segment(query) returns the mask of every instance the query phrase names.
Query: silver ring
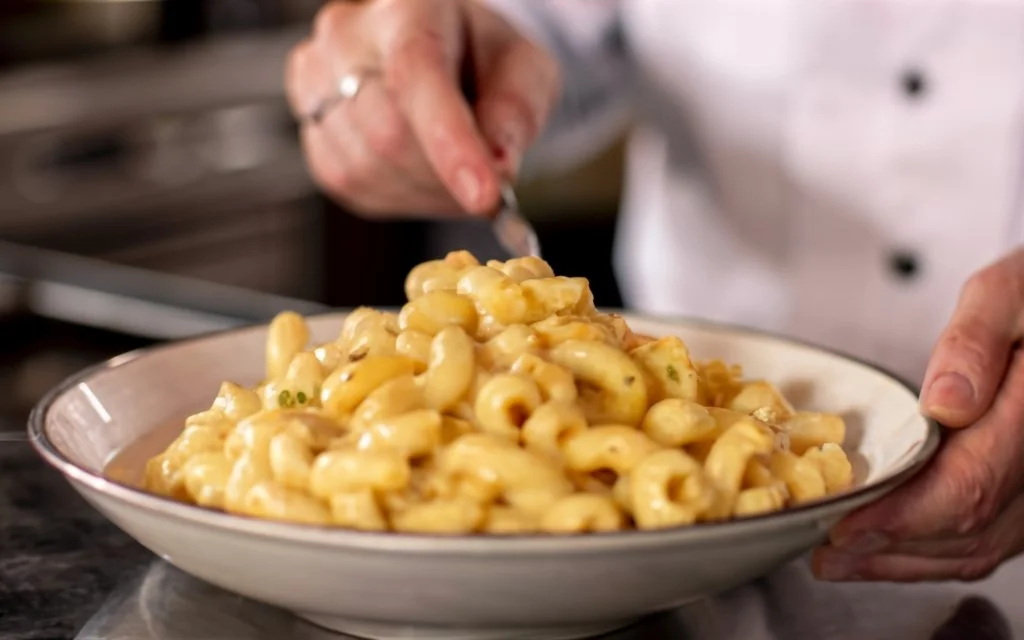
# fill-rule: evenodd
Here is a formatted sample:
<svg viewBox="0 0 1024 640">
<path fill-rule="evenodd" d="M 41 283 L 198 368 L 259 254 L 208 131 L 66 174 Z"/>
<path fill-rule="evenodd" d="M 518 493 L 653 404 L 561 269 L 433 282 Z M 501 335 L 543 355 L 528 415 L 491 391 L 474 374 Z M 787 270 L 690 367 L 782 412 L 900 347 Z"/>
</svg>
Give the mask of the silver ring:
<svg viewBox="0 0 1024 640">
<path fill-rule="evenodd" d="M 308 113 L 304 119 L 307 123 L 316 124 L 321 123 L 331 109 L 340 103 L 355 99 L 362 89 L 367 79 L 377 75 L 375 72 L 367 71 L 358 72 L 354 71 L 343 74 L 337 81 L 334 92 L 330 95 L 324 98 Z"/>
</svg>

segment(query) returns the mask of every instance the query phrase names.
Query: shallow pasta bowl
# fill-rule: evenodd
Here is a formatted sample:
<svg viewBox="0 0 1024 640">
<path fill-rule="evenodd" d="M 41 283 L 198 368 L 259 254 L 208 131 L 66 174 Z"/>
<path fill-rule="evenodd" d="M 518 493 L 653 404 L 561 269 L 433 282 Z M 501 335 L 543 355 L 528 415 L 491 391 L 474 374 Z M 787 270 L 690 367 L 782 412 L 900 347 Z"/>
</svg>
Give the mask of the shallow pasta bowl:
<svg viewBox="0 0 1024 640">
<path fill-rule="evenodd" d="M 629 318 L 636 332 L 683 337 L 697 359 L 716 358 L 742 364 L 748 376 L 770 378 L 802 409 L 843 413 L 849 426 L 847 447 L 855 461 L 857 487 L 842 495 L 771 515 L 662 531 L 533 537 L 451 537 L 367 533 L 256 520 L 190 506 L 145 493 L 134 486 L 145 457 L 161 451 L 175 436 L 183 417 L 207 407 L 222 380 L 255 384 L 263 366 L 265 327 L 253 327 L 189 340 L 122 356 L 86 371 L 63 383 L 43 400 L 30 418 L 30 436 L 43 458 L 62 472 L 87 500 L 138 541 L 179 568 L 215 585 L 292 611 L 323 626 L 370 638 L 578 638 L 623 626 L 642 615 L 670 608 L 743 584 L 806 552 L 825 538 L 828 529 L 846 513 L 887 493 L 916 472 L 933 454 L 939 441 L 938 426 L 919 415 L 914 390 L 878 369 L 834 353 L 757 332 L 701 323 Z M 310 323 L 314 338 L 325 342 L 337 335 L 344 313 L 313 318 Z M 104 473 L 110 457 L 130 446 L 136 457 Z"/>
</svg>

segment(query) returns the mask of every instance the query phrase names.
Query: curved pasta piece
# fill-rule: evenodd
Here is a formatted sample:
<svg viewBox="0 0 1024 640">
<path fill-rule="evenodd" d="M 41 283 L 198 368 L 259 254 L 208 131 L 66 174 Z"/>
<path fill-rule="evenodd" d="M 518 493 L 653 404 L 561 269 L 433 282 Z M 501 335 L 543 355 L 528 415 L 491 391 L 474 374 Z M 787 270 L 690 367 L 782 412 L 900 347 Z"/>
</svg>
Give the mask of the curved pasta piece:
<svg viewBox="0 0 1024 640">
<path fill-rule="evenodd" d="M 772 451 L 769 461 L 769 467 L 772 473 L 784 483 L 794 503 L 799 504 L 819 499 L 828 495 L 828 488 L 820 466 L 812 459 L 806 459 L 787 451 Z"/>
<path fill-rule="evenodd" d="M 743 384 L 738 392 L 728 403 L 727 408 L 741 413 L 750 414 L 760 409 L 769 408 L 778 419 L 785 420 L 795 414 L 792 406 L 774 385 L 766 381 L 754 381 Z"/>
<path fill-rule="evenodd" d="M 553 401 L 561 403 L 574 403 L 577 398 L 577 391 L 574 377 L 572 373 L 566 369 L 532 354 L 524 353 L 517 358 L 510 368 L 510 372 L 530 377 L 536 384 L 540 391 L 544 401 Z"/>
<path fill-rule="evenodd" d="M 468 334 L 472 335 L 476 329 L 478 321 L 477 311 L 472 300 L 452 291 L 437 290 L 428 292 L 404 305 L 398 317 L 399 326 L 402 331 L 416 331 L 433 337 L 447 326 L 459 326 Z"/>
<path fill-rule="evenodd" d="M 414 360 L 418 365 L 416 368 L 416 373 L 420 373 L 426 369 L 430 359 L 430 349 L 432 340 L 432 336 L 416 331 L 402 331 L 396 339 L 396 352 L 400 355 Z"/>
<path fill-rule="evenodd" d="M 606 469 L 610 469 L 620 476 L 629 473 L 643 458 L 659 449 L 658 445 L 641 432 L 629 427 L 617 425 L 603 425 L 589 428 L 566 439 L 563 450 L 566 466 L 575 471 L 589 473 Z"/>
<path fill-rule="evenodd" d="M 360 435 L 356 447 L 361 450 L 376 450 L 389 449 L 398 451 L 409 458 L 420 458 L 431 454 L 441 445 L 442 427 L 442 415 L 434 410 L 422 409 L 395 416 L 386 417 L 374 423 Z"/>
<path fill-rule="evenodd" d="M 399 452 L 390 450 L 367 451 L 363 450 L 328 450 L 317 456 L 311 468 L 309 479 L 309 490 L 315 496 L 325 500 L 338 493 L 368 489 L 379 491 L 397 491 L 406 487 L 410 481 L 411 471 L 407 458 Z"/>
<path fill-rule="evenodd" d="M 797 412 L 781 423 L 779 429 L 789 436 L 790 448 L 796 455 L 801 455 L 810 448 L 817 447 L 827 444 L 840 444 L 844 441 L 846 428 L 842 417 L 832 414 L 809 412 Z"/>
<path fill-rule="evenodd" d="M 640 529 L 654 529 L 692 524 L 714 504 L 718 496 L 712 480 L 706 476 L 700 464 L 681 451 L 665 449 L 651 454 L 638 463 L 629 475 L 629 498 L 634 520 Z"/>
<path fill-rule="evenodd" d="M 329 511 L 322 502 L 311 497 L 302 492 L 287 488 L 272 482 L 261 482 L 250 489 L 244 499 L 241 512 L 248 515 L 277 520 L 311 524 L 327 524 L 331 520 Z"/>
<path fill-rule="evenodd" d="M 224 491 L 224 507 L 226 511 L 234 513 L 247 513 L 246 498 L 250 490 L 260 483 L 273 481 L 268 458 L 255 456 L 251 451 L 245 451 L 233 462 L 233 467 Z"/>
<path fill-rule="evenodd" d="M 519 283 L 493 267 L 482 266 L 470 269 L 458 280 L 457 292 L 473 299 L 485 314 L 493 318 L 501 325 L 532 324 L 552 315 L 570 311 L 576 307 L 589 289 L 585 279 L 579 278 L 554 277 L 526 280 Z"/>
<path fill-rule="evenodd" d="M 484 508 L 470 500 L 456 498 L 449 500 L 435 500 L 413 505 L 402 511 L 393 514 L 391 519 L 394 529 L 401 532 L 444 534 L 464 534 L 474 532 L 483 525 L 485 514 Z"/>
<path fill-rule="evenodd" d="M 535 355 L 540 353 L 541 342 L 535 331 L 526 325 L 517 324 L 508 327 L 482 344 L 479 349 L 479 355 L 482 366 L 489 369 L 502 369 L 511 367 L 523 354 Z"/>
<path fill-rule="evenodd" d="M 663 337 L 653 342 L 641 345 L 629 353 L 632 357 L 643 369 L 652 400 L 656 401 L 668 398 L 676 398 L 692 401 L 702 400 L 700 392 L 698 372 L 690 360 L 689 352 L 682 340 L 677 337 Z"/>
<path fill-rule="evenodd" d="M 236 423 L 241 420 L 262 410 L 262 402 L 256 392 L 231 382 L 224 382 L 221 386 L 212 408 L 221 412 L 229 420 Z"/>
<path fill-rule="evenodd" d="M 720 431 L 717 421 L 706 408 L 694 402 L 675 398 L 669 398 L 656 403 L 648 409 L 642 424 L 643 431 L 656 442 L 667 447 L 679 447 L 701 441 L 713 439 Z"/>
<path fill-rule="evenodd" d="M 598 342 L 570 340 L 551 349 L 548 355 L 552 361 L 573 373 L 577 380 L 580 403 L 590 423 L 611 423 L 635 426 L 639 425 L 647 409 L 647 392 L 640 369 L 625 353 L 607 344 Z"/>
<path fill-rule="evenodd" d="M 439 468 L 448 474 L 474 476 L 496 484 L 508 505 L 530 514 L 539 515 L 559 498 L 572 493 L 573 487 L 558 467 L 547 460 L 520 448 L 503 437 L 480 433 L 465 435 L 454 442 L 441 456 Z"/>
<path fill-rule="evenodd" d="M 455 291 L 460 276 L 468 269 L 480 265 L 479 261 L 467 251 L 456 251 L 450 253 L 442 260 L 434 260 L 422 263 L 413 268 L 407 276 L 404 287 L 407 299 L 414 300 L 428 292 L 438 290 Z"/>
<path fill-rule="evenodd" d="M 618 342 L 614 333 L 607 327 L 589 319 L 576 316 L 551 316 L 543 320 L 535 323 L 531 327 L 541 339 L 545 347 L 550 348 L 570 340 L 579 340 L 601 342 L 618 347 Z"/>
<path fill-rule="evenodd" d="M 412 375 L 416 368 L 415 360 L 402 356 L 372 356 L 346 365 L 332 373 L 324 380 L 320 394 L 321 405 L 327 414 L 338 418 L 347 417 L 373 392 L 386 383 L 400 377 Z"/>
<path fill-rule="evenodd" d="M 581 410 L 573 404 L 554 401 L 543 404 L 531 414 L 522 426 L 521 435 L 522 442 L 529 449 L 557 460 L 562 460 L 562 452 L 567 441 L 587 428 L 586 420 Z"/>
<path fill-rule="evenodd" d="M 527 534 L 536 532 L 539 528 L 537 518 L 513 508 L 497 505 L 489 507 L 482 529 L 485 533 L 500 535 Z"/>
<path fill-rule="evenodd" d="M 357 432 L 362 432 L 375 422 L 384 418 L 398 415 L 419 409 L 427 408 L 424 391 L 424 386 L 421 380 L 411 375 L 405 375 L 390 380 L 371 392 L 356 409 L 349 423 L 350 429 Z"/>
<path fill-rule="evenodd" d="M 773 432 L 766 426 L 749 417 L 732 424 L 713 444 L 704 463 L 704 467 L 708 475 L 712 477 L 721 491 L 723 499 L 720 503 L 721 509 L 727 516 L 732 509 L 732 504 L 741 488 L 744 475 L 752 458 L 772 453 L 775 441 Z"/>
<path fill-rule="evenodd" d="M 540 530 L 550 533 L 573 534 L 622 530 L 625 525 L 625 518 L 613 499 L 607 496 L 583 493 L 577 493 L 558 499 L 545 511 L 540 521 Z"/>
<path fill-rule="evenodd" d="M 549 264 L 541 258 L 530 256 L 514 258 L 504 262 L 493 260 L 487 262 L 486 266 L 500 271 L 514 281 L 521 282 L 532 279 L 555 277 L 555 275 Z"/>
<path fill-rule="evenodd" d="M 318 406 L 320 402 L 320 392 L 324 377 L 322 366 L 313 353 L 303 352 L 295 355 L 282 378 L 269 381 L 262 389 L 262 403 L 267 409 Z"/>
<path fill-rule="evenodd" d="M 197 505 L 214 508 L 223 508 L 225 490 L 232 471 L 232 464 L 221 451 L 207 451 L 191 457 L 182 468 L 181 473 L 187 493 Z"/>
<path fill-rule="evenodd" d="M 854 478 L 852 466 L 850 461 L 840 445 L 833 443 L 826 443 L 818 447 L 810 448 L 805 451 L 803 458 L 814 462 L 818 467 L 826 484 L 827 494 L 833 494 L 845 490 L 852 486 Z"/>
<path fill-rule="evenodd" d="M 788 497 L 788 492 L 784 486 L 770 485 L 769 486 L 755 487 L 745 489 L 739 493 L 736 499 L 732 515 L 739 517 L 757 515 L 778 511 L 784 508 Z"/>
<path fill-rule="evenodd" d="M 305 347 L 309 340 L 309 331 L 304 319 L 297 313 L 286 311 L 275 316 L 269 325 L 266 343 L 266 374 L 268 379 L 275 379 L 283 376 L 295 355 Z"/>
<path fill-rule="evenodd" d="M 524 376 L 509 374 L 502 374 L 490 378 L 482 387 L 478 393 L 474 405 L 474 409 L 478 423 L 483 431 L 506 438 L 514 442 L 520 442 L 520 429 L 541 404 L 542 400 L 538 387 L 531 379 Z"/>
<path fill-rule="evenodd" d="M 434 338 L 431 345 L 431 356 L 428 368 L 424 375 L 424 396 L 428 406 L 439 411 L 444 411 L 456 405 L 467 392 L 473 380 L 475 369 L 474 353 L 475 347 L 472 340 L 461 327 L 445 327 Z"/>
<path fill-rule="evenodd" d="M 328 499 L 333 523 L 341 526 L 364 531 L 382 531 L 387 530 L 388 526 L 387 520 L 373 491 L 369 490 L 360 490 L 356 491 L 335 493 Z"/>
</svg>

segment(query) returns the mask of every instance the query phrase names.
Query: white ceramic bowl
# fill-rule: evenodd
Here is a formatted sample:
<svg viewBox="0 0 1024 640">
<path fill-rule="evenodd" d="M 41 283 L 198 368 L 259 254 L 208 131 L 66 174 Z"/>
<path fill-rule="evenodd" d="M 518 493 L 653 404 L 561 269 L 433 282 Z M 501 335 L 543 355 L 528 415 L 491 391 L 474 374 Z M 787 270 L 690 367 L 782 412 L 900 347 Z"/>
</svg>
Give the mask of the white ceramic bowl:
<svg viewBox="0 0 1024 640">
<path fill-rule="evenodd" d="M 220 587 L 285 608 L 323 626 L 368 638 L 579 638 L 620 627 L 645 614 L 671 608 L 748 582 L 813 548 L 844 514 L 883 495 L 914 474 L 933 454 L 939 442 L 938 426 L 920 415 L 915 394 L 907 385 L 870 366 L 823 350 L 746 330 L 698 323 L 629 318 L 635 330 L 654 335 L 679 334 L 697 358 L 718 358 L 742 364 L 749 375 L 774 380 L 799 408 L 834 411 L 846 416 L 859 485 L 846 494 L 772 515 L 654 532 L 626 532 L 567 537 L 452 537 L 366 533 L 245 518 L 173 502 L 103 476 L 104 465 L 112 455 L 157 428 L 209 406 L 222 380 L 254 384 L 262 371 L 265 327 L 254 327 L 192 339 L 118 357 L 67 380 L 40 403 L 30 419 L 30 437 L 43 457 L 61 471 L 88 501 L 145 546 L 183 570 Z M 314 338 L 325 341 L 337 335 L 343 313 L 311 319 Z M 167 435 L 147 443 L 154 454 L 169 443 Z"/>
</svg>

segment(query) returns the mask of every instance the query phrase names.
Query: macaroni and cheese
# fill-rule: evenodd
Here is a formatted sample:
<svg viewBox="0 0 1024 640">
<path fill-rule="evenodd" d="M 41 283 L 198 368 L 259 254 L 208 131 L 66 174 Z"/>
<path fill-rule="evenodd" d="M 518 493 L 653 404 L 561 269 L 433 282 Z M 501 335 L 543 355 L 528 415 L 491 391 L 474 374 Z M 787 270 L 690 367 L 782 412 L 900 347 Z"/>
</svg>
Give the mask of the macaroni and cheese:
<svg viewBox="0 0 1024 640">
<path fill-rule="evenodd" d="M 597 311 L 586 279 L 556 276 L 546 262 L 534 257 L 482 264 L 465 251 L 415 267 L 406 280 L 407 304 L 396 314 L 361 307 L 346 317 L 337 340 L 311 347 L 306 321 L 292 312 L 281 313 L 270 324 L 266 343 L 266 379 L 253 389 L 225 381 L 210 409 L 189 417 L 178 439 L 146 465 L 145 488 L 158 494 L 236 514 L 365 530 L 453 534 L 561 534 L 675 527 L 771 512 L 843 491 L 853 483 L 851 465 L 841 446 L 846 429 L 840 416 L 797 411 L 769 381 L 743 379 L 740 367 L 692 360 L 684 342 L 675 336 L 656 338 L 633 333 L 621 317 Z"/>
</svg>

